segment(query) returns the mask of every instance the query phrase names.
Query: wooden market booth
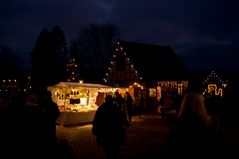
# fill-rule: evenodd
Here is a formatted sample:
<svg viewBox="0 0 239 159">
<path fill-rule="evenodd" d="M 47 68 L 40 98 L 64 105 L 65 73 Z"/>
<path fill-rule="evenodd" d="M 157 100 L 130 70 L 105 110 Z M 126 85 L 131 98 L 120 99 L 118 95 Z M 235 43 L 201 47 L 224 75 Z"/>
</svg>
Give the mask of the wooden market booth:
<svg viewBox="0 0 239 159">
<path fill-rule="evenodd" d="M 113 91 L 112 87 L 106 86 L 107 85 L 89 83 L 67 82 L 61 82 L 57 84 L 52 86 L 48 86 L 48 90 L 51 91 L 52 95 L 52 99 L 58 106 L 61 114 L 57 121 L 58 124 L 66 126 L 71 125 L 89 122 L 92 122 L 96 111 L 99 105 L 103 103 L 105 98 L 106 94 L 111 93 Z"/>
</svg>

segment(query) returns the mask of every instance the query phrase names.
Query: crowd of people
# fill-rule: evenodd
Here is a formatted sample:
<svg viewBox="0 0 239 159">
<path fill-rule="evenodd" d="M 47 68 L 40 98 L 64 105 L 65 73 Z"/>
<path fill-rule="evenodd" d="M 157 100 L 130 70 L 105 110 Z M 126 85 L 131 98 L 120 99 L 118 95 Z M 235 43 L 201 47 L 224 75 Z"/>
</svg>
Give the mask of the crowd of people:
<svg viewBox="0 0 239 159">
<path fill-rule="evenodd" d="M 172 108 L 175 108 L 174 120 L 171 121 L 169 128 L 167 154 L 168 159 L 175 158 L 202 158 L 206 156 L 213 158 L 226 157 L 227 153 L 227 146 L 222 127 L 219 118 L 213 112 L 208 110 L 209 106 L 203 95 L 199 92 L 192 90 L 184 95 L 179 101 L 171 101 L 168 99 L 164 98 L 164 104 L 169 104 L 168 111 Z M 119 156 L 119 147 L 126 142 L 126 138 L 125 129 L 130 125 L 131 117 L 127 107 L 124 109 L 124 103 L 126 106 L 126 101 L 127 97 L 123 98 L 117 91 L 114 96 L 108 95 L 105 100 L 105 102 L 97 110 L 93 124 L 92 132 L 96 137 L 97 144 L 104 148 L 107 159 L 117 159 Z M 172 105 L 177 103 L 177 107 Z"/>
<path fill-rule="evenodd" d="M 36 158 L 35 154 L 39 154 L 38 158 L 51 157 L 56 156 L 57 147 L 56 126 L 56 120 L 60 114 L 58 106 L 51 100 L 51 92 L 45 90 L 40 93 L 32 93 L 25 96 L 18 97 L 9 102 L 2 101 L 0 114 L 2 130 L 0 135 L 1 139 L 1 144 L 4 149 L 3 155 L 13 155 L 7 150 L 16 150 L 19 156 L 26 158 Z M 208 109 L 210 102 L 206 101 L 204 97 L 200 92 L 194 91 L 190 91 L 183 96 L 177 104 L 175 117 L 170 126 L 170 130 L 168 136 L 168 158 L 202 158 L 206 156 L 211 157 L 222 157 L 227 155 L 227 148 L 223 130 L 219 119 L 213 111 Z M 127 139 L 126 129 L 131 125 L 133 105 L 138 105 L 139 109 L 143 109 L 141 99 L 137 97 L 133 98 L 128 91 L 123 97 L 117 90 L 114 95 L 107 95 L 104 102 L 97 109 L 92 125 L 92 133 L 96 138 L 97 144 L 103 148 L 107 159 L 115 159 L 119 158 L 119 153 L 120 147 L 126 143 Z M 164 97 L 164 103 L 171 105 L 176 104 Z M 67 140 L 61 142 L 61 148 L 69 146 Z M 69 148 L 66 154 L 72 155 L 72 149 Z M 142 114 L 139 112 L 140 119 Z"/>
</svg>

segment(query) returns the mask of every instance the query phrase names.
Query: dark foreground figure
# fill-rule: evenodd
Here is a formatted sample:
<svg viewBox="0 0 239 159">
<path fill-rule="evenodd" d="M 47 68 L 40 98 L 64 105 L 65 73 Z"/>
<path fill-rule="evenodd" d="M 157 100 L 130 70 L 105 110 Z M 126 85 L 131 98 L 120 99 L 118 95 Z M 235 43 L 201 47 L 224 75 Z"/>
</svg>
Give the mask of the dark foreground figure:
<svg viewBox="0 0 239 159">
<path fill-rule="evenodd" d="M 126 133 L 125 128 L 130 125 L 129 124 L 127 119 L 123 114 L 119 107 L 113 102 L 113 98 L 111 95 L 107 95 L 105 99 L 105 102 L 101 105 L 99 107 L 96 112 L 95 117 L 93 122 L 92 133 L 96 136 L 96 140 L 98 145 L 103 147 L 105 152 L 106 158 L 109 159 L 118 159 L 119 157 L 119 150 L 121 145 L 125 144 L 126 140 Z"/>
<path fill-rule="evenodd" d="M 217 158 L 226 158 L 228 157 L 226 141 L 225 140 L 223 130 L 219 121 L 215 115 L 208 113 L 204 101 L 204 96 L 196 92 L 190 92 L 183 97 L 182 101 L 176 121 L 172 126 L 169 133 L 169 147 L 168 157 L 173 159 L 178 158 L 188 159 Z"/>
</svg>

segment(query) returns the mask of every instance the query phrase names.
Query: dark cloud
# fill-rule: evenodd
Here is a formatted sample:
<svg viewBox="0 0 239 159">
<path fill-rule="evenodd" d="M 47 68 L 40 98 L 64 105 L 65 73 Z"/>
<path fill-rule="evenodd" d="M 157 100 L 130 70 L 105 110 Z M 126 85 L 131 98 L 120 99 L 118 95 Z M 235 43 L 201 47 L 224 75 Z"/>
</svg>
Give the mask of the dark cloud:
<svg viewBox="0 0 239 159">
<path fill-rule="evenodd" d="M 0 31 L 0 45 L 7 45 L 14 48 L 23 54 L 27 56 L 30 52 L 34 45 L 37 37 L 44 26 L 49 29 L 58 24 L 64 31 L 68 41 L 76 37 L 81 27 L 86 26 L 91 23 L 111 22 L 115 24 L 119 27 L 121 34 L 121 38 L 126 40 L 171 46 L 177 53 L 185 59 L 190 58 L 187 53 L 198 55 L 202 54 L 201 52 L 207 52 L 213 55 L 219 50 L 212 48 L 226 48 L 230 47 L 234 55 L 238 55 L 239 34 L 239 12 L 238 8 L 239 4 L 239 0 L 198 0 L 194 1 L 190 0 L 127 0 L 62 0 L 43 0 L 39 1 L 25 0 L 2 0 L 0 3 L 0 16 L 1 20 Z M 226 50 L 222 49 L 220 55 L 227 54 Z M 210 48 L 210 52 L 206 50 Z"/>
</svg>

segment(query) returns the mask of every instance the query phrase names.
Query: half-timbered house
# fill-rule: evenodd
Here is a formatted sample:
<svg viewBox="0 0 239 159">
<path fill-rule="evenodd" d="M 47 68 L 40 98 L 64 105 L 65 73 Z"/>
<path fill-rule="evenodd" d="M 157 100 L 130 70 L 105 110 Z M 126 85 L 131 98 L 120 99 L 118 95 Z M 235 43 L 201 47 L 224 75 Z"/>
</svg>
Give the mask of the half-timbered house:
<svg viewBox="0 0 239 159">
<path fill-rule="evenodd" d="M 112 86 L 122 92 L 129 91 L 134 98 L 138 96 L 142 96 L 145 100 L 148 106 L 155 108 L 157 105 L 157 101 L 160 101 L 162 94 L 167 94 L 182 95 L 187 90 L 188 84 L 188 77 L 187 70 L 185 66 L 181 60 L 174 52 L 169 46 L 155 45 L 132 42 L 126 41 L 118 40 L 115 46 L 115 50 L 113 55 L 109 66 L 104 79 L 105 83 Z"/>
</svg>

